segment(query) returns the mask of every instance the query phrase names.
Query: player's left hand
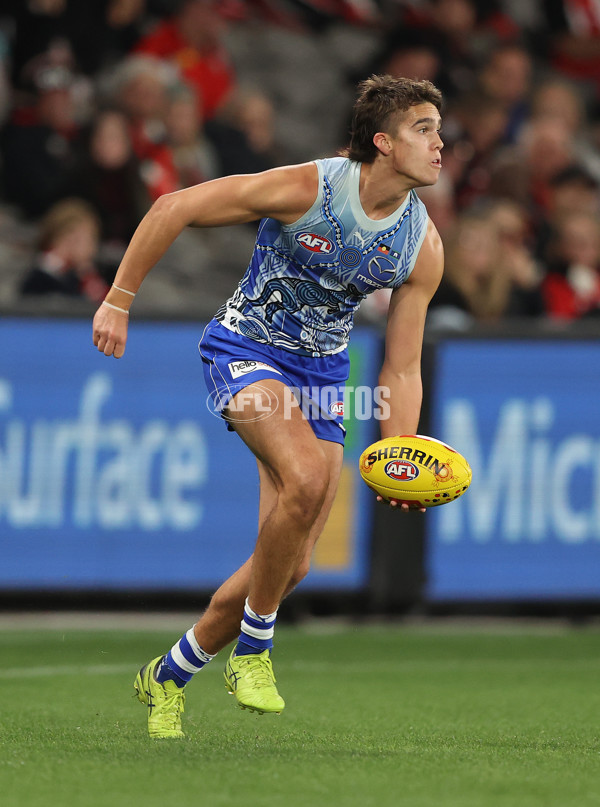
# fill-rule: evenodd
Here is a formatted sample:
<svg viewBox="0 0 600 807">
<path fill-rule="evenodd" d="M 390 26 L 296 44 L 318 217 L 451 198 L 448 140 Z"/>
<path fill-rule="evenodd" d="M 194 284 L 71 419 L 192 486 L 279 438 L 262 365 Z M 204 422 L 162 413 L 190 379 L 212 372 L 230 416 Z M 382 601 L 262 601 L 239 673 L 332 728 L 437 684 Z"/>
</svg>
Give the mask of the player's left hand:
<svg viewBox="0 0 600 807">
<path fill-rule="evenodd" d="M 405 502 L 400 502 L 394 499 L 390 499 L 389 502 L 385 501 L 381 496 L 377 496 L 377 501 L 382 502 L 386 504 L 393 509 L 401 510 L 405 512 L 410 511 L 418 511 L 424 513 L 426 512 L 426 508 L 415 506 L 411 506 Z"/>
</svg>

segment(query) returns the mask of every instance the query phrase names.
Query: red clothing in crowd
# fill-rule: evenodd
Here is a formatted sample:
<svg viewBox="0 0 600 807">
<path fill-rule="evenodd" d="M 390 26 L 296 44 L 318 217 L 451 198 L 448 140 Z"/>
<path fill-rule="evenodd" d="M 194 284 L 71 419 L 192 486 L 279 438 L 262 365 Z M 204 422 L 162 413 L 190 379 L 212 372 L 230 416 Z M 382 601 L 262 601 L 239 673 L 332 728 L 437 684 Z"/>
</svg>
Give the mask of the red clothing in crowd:
<svg viewBox="0 0 600 807">
<path fill-rule="evenodd" d="M 143 183 L 151 200 L 156 201 L 159 196 L 173 192 L 179 189 L 178 173 L 174 162 L 172 152 L 168 145 L 160 140 L 156 142 L 148 135 L 144 122 L 132 124 L 130 128 L 131 141 L 134 152 L 140 164 L 140 172 Z"/>
<path fill-rule="evenodd" d="M 596 85 L 596 93 L 600 96 L 600 5 L 597 0 L 561 0 L 562 31 L 556 31 L 566 35 L 566 40 L 559 36 L 556 39 L 553 62 L 557 69 L 573 79 L 592 82 Z"/>
<path fill-rule="evenodd" d="M 542 289 L 546 313 L 553 318 L 565 320 L 574 320 L 600 308 L 600 273 L 576 267 L 565 273 L 551 270 L 543 280 Z M 577 278 L 580 272 L 585 274 L 583 279 Z"/>
<path fill-rule="evenodd" d="M 226 99 L 234 85 L 234 73 L 223 47 L 215 46 L 210 51 L 202 52 L 190 45 L 180 32 L 175 22 L 167 20 L 161 23 L 136 45 L 135 51 L 174 62 L 187 82 L 197 91 L 199 103 L 206 120 L 213 117 L 217 110 Z"/>
</svg>

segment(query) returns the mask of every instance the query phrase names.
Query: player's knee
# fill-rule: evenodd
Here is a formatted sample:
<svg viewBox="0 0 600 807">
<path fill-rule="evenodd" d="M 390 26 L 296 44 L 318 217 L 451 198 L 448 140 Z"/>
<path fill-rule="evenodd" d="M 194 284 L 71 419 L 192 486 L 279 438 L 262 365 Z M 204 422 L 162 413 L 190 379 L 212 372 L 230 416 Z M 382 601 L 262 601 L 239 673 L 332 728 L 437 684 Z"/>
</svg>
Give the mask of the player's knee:
<svg viewBox="0 0 600 807">
<path fill-rule="evenodd" d="M 290 583 L 289 590 L 291 590 L 301 583 L 303 579 L 307 576 L 310 570 L 310 558 L 302 561 L 295 571 L 291 578 Z"/>
<path fill-rule="evenodd" d="M 324 465 L 319 468 L 312 467 L 308 468 L 299 465 L 289 474 L 284 482 L 282 493 L 286 508 L 300 523 L 312 524 L 321 509 L 329 483 L 329 475 L 328 468 Z"/>
</svg>

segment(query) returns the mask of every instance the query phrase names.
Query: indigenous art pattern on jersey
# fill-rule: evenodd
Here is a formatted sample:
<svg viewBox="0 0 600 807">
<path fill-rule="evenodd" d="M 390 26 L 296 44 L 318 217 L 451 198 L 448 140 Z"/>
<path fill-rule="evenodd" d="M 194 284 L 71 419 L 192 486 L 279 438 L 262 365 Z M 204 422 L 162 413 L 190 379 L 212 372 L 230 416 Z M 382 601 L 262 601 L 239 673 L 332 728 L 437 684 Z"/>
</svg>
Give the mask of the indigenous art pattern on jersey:
<svg viewBox="0 0 600 807">
<path fill-rule="evenodd" d="M 284 225 L 269 217 L 261 221 L 253 254 L 248 268 L 235 293 L 217 313 L 216 318 L 228 329 L 257 341 L 308 356 L 324 356 L 343 350 L 347 344 L 355 311 L 367 294 L 381 288 L 397 288 L 406 280 L 413 268 L 427 229 L 428 217 L 424 206 L 414 191 L 410 192 L 402 206 L 390 216 L 379 221 L 366 217 L 359 198 L 360 164 L 339 157 L 315 161 L 319 172 L 319 193 L 310 210 L 292 225 Z"/>
</svg>

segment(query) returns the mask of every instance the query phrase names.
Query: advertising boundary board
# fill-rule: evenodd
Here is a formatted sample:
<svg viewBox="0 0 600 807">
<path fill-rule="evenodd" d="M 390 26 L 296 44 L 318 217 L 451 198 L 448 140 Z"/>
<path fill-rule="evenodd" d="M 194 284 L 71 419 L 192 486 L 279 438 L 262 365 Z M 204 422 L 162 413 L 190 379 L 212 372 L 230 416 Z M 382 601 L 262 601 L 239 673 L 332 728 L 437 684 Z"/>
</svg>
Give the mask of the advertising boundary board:
<svg viewBox="0 0 600 807">
<path fill-rule="evenodd" d="M 0 321 L 0 341 L 11 348 L 3 352 L 0 362 L 0 591 L 211 591 L 251 554 L 256 535 L 258 479 L 254 459 L 236 435 L 227 432 L 224 422 L 209 409 L 197 345 L 203 325 L 186 322 L 132 322 L 126 355 L 119 361 L 100 355 L 92 345 L 89 321 L 8 317 Z M 372 441 L 372 419 L 354 413 L 348 423 L 348 441 L 340 494 L 309 577 L 302 585 L 306 590 L 349 591 L 362 589 L 368 582 L 370 493 L 359 479 L 355 463 L 363 447 Z M 374 386 L 376 368 L 370 357 L 379 353 L 380 335 L 358 328 L 351 339 L 352 388 Z"/>
<path fill-rule="evenodd" d="M 427 602 L 528 602 L 585 601 L 600 600 L 600 406 L 600 342 L 596 339 L 534 339 L 497 337 L 482 339 L 446 339 L 437 343 L 431 402 L 432 433 L 464 453 L 474 469 L 471 489 L 458 501 L 432 512 L 427 524 L 426 583 L 424 595 Z"/>
</svg>

